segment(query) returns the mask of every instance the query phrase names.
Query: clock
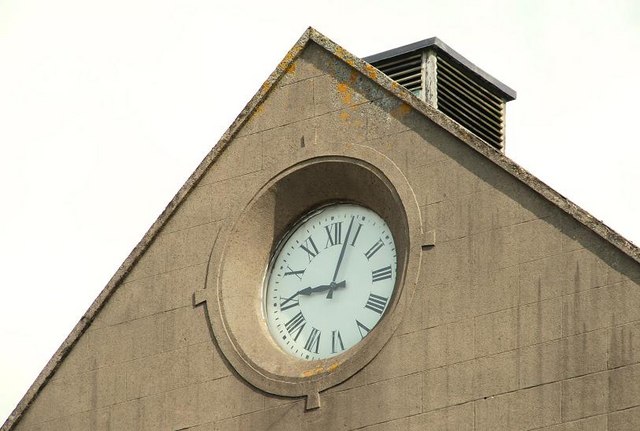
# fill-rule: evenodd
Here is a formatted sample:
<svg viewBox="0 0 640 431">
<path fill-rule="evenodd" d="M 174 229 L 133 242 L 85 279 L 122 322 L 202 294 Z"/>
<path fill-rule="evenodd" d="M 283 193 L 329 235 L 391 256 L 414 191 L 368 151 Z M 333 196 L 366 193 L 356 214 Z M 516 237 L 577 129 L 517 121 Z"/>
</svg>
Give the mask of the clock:
<svg viewBox="0 0 640 431">
<path fill-rule="evenodd" d="M 374 328 L 383 317 L 394 292 L 397 270 L 396 247 L 392 233 L 384 220 L 371 209 L 351 203 L 335 203 L 307 213 L 294 223 L 277 246 L 267 273 L 264 295 L 264 310 L 270 334 L 281 349 L 290 355 L 307 360 L 326 359 L 343 353 L 361 342 Z"/>
<path fill-rule="evenodd" d="M 301 148 L 294 160 L 283 158 L 281 164 L 261 174 L 260 179 L 243 185 L 238 204 L 212 237 L 204 284 L 194 291 L 193 302 L 196 307 L 203 305 L 217 347 L 234 370 L 254 387 L 271 394 L 288 397 L 306 397 L 306 409 L 319 408 L 321 392 L 347 380 L 375 358 L 391 338 L 405 315 L 419 279 L 423 246 L 420 208 L 406 177 L 396 164 L 375 149 L 355 144 L 345 144 L 338 148 L 307 145 Z"/>
</svg>

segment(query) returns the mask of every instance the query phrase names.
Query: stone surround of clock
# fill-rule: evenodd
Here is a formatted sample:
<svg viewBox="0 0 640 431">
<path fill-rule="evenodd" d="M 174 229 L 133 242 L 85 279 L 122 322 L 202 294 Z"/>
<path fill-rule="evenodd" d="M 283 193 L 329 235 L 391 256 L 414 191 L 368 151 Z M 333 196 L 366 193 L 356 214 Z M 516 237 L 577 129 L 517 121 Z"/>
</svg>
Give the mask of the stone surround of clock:
<svg viewBox="0 0 640 431">
<path fill-rule="evenodd" d="M 309 149 L 298 161 L 282 167 L 279 173 L 259 189 L 252 192 L 254 196 L 227 231 L 219 232 L 212 251 L 205 289 L 194 292 L 194 304 L 205 302 L 214 335 L 221 350 L 234 369 L 251 384 L 267 392 L 283 396 L 307 396 L 307 408 L 320 407 L 319 393 L 347 379 L 371 361 L 389 339 L 400 321 L 413 294 L 420 270 L 421 244 L 414 239 L 422 237 L 420 213 L 414 194 L 403 174 L 387 157 L 370 148 L 354 144 L 344 146 L 338 153 Z M 397 272 L 394 291 L 378 324 L 362 341 L 341 354 L 318 360 L 305 360 L 285 352 L 273 339 L 268 329 L 263 302 L 265 280 L 272 256 L 282 238 L 301 216 L 318 207 L 337 202 L 349 202 L 371 209 L 385 221 L 395 241 L 397 260 Z"/>
</svg>

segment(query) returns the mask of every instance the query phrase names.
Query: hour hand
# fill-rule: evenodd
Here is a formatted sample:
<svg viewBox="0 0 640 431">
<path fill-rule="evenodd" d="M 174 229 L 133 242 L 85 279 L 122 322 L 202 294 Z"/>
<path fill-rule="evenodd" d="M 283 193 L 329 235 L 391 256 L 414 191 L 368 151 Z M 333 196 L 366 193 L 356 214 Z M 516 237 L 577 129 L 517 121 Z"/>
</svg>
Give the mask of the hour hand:
<svg viewBox="0 0 640 431">
<path fill-rule="evenodd" d="M 333 291 L 337 288 L 341 288 L 346 286 L 346 281 L 343 281 L 339 283 L 333 283 L 326 285 L 320 285 L 313 287 L 309 287 L 302 289 L 295 294 L 298 295 L 304 295 L 308 296 L 314 293 L 320 292 L 329 291 L 327 298 L 331 299 Z"/>
<path fill-rule="evenodd" d="M 326 298 L 328 299 L 332 299 L 334 290 L 338 288 L 342 288 L 346 286 L 346 281 L 344 280 L 338 283 L 331 283 L 331 286 L 328 293 L 327 294 Z"/>
<path fill-rule="evenodd" d="M 330 289 L 332 285 L 318 285 L 320 286 L 313 287 L 309 287 L 302 289 L 296 293 L 299 294 L 308 296 L 313 293 L 325 291 Z"/>
</svg>

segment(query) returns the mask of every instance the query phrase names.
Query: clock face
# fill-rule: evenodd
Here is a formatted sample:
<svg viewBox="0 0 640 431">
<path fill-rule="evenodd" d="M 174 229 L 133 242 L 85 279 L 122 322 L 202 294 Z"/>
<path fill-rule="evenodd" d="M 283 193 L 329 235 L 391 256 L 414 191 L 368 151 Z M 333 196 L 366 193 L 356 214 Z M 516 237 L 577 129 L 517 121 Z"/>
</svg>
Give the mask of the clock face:
<svg viewBox="0 0 640 431">
<path fill-rule="evenodd" d="M 268 272 L 264 301 L 266 318 L 270 332 L 277 344 L 285 351 L 294 356 L 309 360 L 322 359 L 341 354 L 357 344 L 369 334 L 380 320 L 391 301 L 396 281 L 397 261 L 394 239 L 385 221 L 374 212 L 364 207 L 353 204 L 333 204 L 307 214 L 287 232 L 277 249 Z"/>
</svg>

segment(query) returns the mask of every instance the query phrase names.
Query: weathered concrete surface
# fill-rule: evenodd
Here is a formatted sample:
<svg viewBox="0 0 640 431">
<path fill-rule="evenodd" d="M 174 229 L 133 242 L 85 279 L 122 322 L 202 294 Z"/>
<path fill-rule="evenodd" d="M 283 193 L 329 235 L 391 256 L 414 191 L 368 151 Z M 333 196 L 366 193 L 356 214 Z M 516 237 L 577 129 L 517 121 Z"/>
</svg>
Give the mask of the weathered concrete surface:
<svg viewBox="0 0 640 431">
<path fill-rule="evenodd" d="M 19 430 L 243 430 L 247 429 L 484 430 L 637 430 L 640 423 L 640 270 L 638 250 L 493 150 L 390 83 L 312 30 L 300 41 L 225 136 L 219 148 L 208 156 L 111 282 L 3 428 Z M 305 412 L 304 400 L 281 398 L 257 390 L 240 379 L 217 349 L 202 307 L 192 307 L 191 294 L 203 285 L 214 235 L 252 198 L 243 191 L 270 179 L 283 162 L 294 161 L 307 146 L 330 150 L 346 143 L 359 143 L 375 149 L 393 160 L 410 181 L 421 207 L 424 229 L 436 231 L 436 246 L 423 251 L 423 267 L 415 296 L 402 324 L 380 354 L 354 377 L 322 394 L 322 408 Z"/>
</svg>

